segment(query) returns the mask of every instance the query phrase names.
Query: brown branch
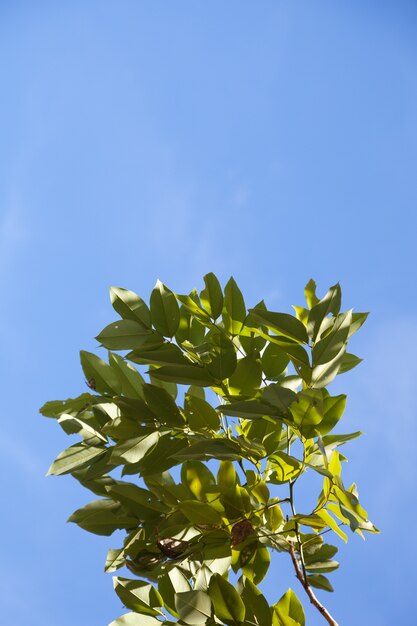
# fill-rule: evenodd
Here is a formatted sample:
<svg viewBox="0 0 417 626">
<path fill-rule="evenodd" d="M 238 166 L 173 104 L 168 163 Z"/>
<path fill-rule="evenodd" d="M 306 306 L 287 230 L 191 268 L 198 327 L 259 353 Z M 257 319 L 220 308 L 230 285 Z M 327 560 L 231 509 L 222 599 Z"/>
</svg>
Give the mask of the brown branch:
<svg viewBox="0 0 417 626">
<path fill-rule="evenodd" d="M 330 626 L 338 626 L 338 624 L 323 605 L 320 602 L 315 595 L 311 587 L 307 581 L 304 577 L 299 565 L 295 552 L 293 545 L 290 545 L 289 551 L 294 567 L 297 578 L 303 587 L 309 598 L 311 602 L 323 616 Z"/>
</svg>

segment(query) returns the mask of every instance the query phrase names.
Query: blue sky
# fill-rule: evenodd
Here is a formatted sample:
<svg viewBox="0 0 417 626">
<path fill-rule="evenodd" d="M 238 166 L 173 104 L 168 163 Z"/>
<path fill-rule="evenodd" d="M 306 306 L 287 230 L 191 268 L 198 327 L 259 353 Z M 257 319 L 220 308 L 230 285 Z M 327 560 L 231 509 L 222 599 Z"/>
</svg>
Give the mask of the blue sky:
<svg viewBox="0 0 417 626">
<path fill-rule="evenodd" d="M 288 311 L 291 304 L 301 304 L 303 286 L 312 275 L 322 291 L 340 279 L 346 308 L 372 311 L 368 323 L 354 341 L 354 351 L 366 359 L 359 368 L 341 378 L 333 389 L 348 392 L 349 400 L 343 431 L 365 430 L 365 436 L 344 449 L 350 460 L 344 475 L 358 482 L 361 498 L 382 535 L 369 537 L 365 543 L 355 536 L 341 552 L 341 569 L 331 576 L 336 593 L 322 596 L 342 625 L 369 626 L 411 625 L 417 608 L 414 580 L 416 493 L 415 484 L 417 303 L 415 261 L 417 178 L 417 5 L 410 1 L 240 1 L 218 2 L 107 1 L 31 2 L 2 0 L 0 7 L 0 284 L 1 288 L 0 325 L 3 402 L 0 438 L 3 508 L 1 519 L 3 566 L 0 576 L 1 619 L 16 626 L 102 626 L 124 612 L 103 569 L 107 547 L 117 547 L 118 538 L 98 538 L 64 522 L 74 509 L 91 499 L 71 478 L 44 478 L 51 460 L 70 442 L 55 424 L 36 414 L 47 399 L 68 397 L 86 391 L 78 356 L 79 349 L 95 350 L 94 336 L 114 318 L 107 294 L 110 285 L 125 286 L 146 298 L 158 277 L 179 293 L 201 286 L 201 275 L 214 270 L 224 283 L 232 273 L 252 305 L 264 296 L 271 309 Z M 265 588 L 272 602 L 291 584 L 302 598 L 283 555 L 276 556 L 272 581 Z M 307 606 L 308 626 L 322 623 Z"/>
</svg>

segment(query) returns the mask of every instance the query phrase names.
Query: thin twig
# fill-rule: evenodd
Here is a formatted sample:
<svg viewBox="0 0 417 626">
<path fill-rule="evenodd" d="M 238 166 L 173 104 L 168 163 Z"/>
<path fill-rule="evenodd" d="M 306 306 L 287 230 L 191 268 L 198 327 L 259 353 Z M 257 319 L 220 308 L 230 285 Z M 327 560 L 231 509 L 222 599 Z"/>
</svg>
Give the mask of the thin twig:
<svg viewBox="0 0 417 626">
<path fill-rule="evenodd" d="M 338 626 L 338 624 L 330 614 L 326 608 L 322 605 L 315 595 L 311 587 L 308 582 L 304 577 L 299 565 L 296 555 L 295 550 L 293 545 L 290 545 L 289 551 L 294 567 L 297 578 L 303 587 L 309 598 L 311 603 L 314 605 L 328 623 L 331 626 Z"/>
</svg>

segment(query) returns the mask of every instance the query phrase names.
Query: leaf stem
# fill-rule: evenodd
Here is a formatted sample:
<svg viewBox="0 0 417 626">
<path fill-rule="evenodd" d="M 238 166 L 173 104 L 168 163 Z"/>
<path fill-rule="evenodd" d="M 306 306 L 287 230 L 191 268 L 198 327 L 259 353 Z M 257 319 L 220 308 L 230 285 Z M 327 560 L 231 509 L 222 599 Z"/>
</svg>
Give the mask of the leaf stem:
<svg viewBox="0 0 417 626">
<path fill-rule="evenodd" d="M 293 545 L 290 545 L 289 551 L 293 564 L 297 578 L 303 587 L 311 602 L 317 609 L 328 623 L 331 626 L 338 626 L 338 624 L 321 602 L 317 598 L 314 593 L 311 587 L 308 583 L 301 570 L 296 556 L 295 550 Z"/>
</svg>

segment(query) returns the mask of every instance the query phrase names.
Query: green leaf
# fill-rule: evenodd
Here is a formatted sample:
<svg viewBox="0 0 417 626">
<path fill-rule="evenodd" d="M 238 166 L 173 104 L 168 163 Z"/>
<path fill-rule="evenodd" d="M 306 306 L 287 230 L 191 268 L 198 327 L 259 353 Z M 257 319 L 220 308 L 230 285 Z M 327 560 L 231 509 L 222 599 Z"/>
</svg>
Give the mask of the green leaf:
<svg viewBox="0 0 417 626">
<path fill-rule="evenodd" d="M 238 479 L 236 471 L 232 462 L 223 459 L 220 463 L 217 478 L 218 487 L 221 493 L 226 494 L 234 492 L 237 484 L 238 484 Z"/>
<path fill-rule="evenodd" d="M 115 371 L 117 376 L 121 383 L 121 390 L 123 395 L 133 398 L 139 398 L 143 399 L 143 386 L 145 381 L 135 367 L 125 361 L 124 358 L 117 354 L 109 353 L 109 364 Z"/>
<path fill-rule="evenodd" d="M 268 478 L 268 482 L 271 482 L 275 484 L 282 484 L 293 479 L 298 475 L 302 468 L 300 461 L 294 457 L 280 451 L 270 456 L 269 461 L 270 467 L 273 471 Z"/>
<path fill-rule="evenodd" d="M 277 334 L 291 339 L 301 343 L 308 343 L 308 336 L 304 324 L 295 317 L 289 314 L 268 311 L 257 309 L 249 309 L 249 312 L 254 319 Z"/>
<path fill-rule="evenodd" d="M 193 524 L 211 524 L 216 525 L 222 523 L 222 516 L 213 508 L 209 504 L 196 500 L 185 500 L 179 503 L 178 508 Z"/>
<path fill-rule="evenodd" d="M 323 398 L 322 391 L 318 389 L 306 389 L 306 390 L 299 392 L 295 401 L 289 406 L 296 425 L 301 428 L 302 427 L 316 425 L 322 421 L 324 413 L 323 406 Z"/>
<path fill-rule="evenodd" d="M 330 361 L 324 364 L 315 366 L 312 371 L 311 380 L 311 387 L 316 388 L 321 388 L 325 387 L 335 378 L 339 371 L 346 348 L 346 345 L 344 345 L 339 353 Z"/>
<path fill-rule="evenodd" d="M 230 377 L 236 369 L 237 362 L 236 349 L 231 340 L 221 332 L 217 331 L 211 331 L 205 336 L 210 345 L 210 354 L 211 360 L 206 366 L 208 372 L 216 379 L 222 381 Z"/>
<path fill-rule="evenodd" d="M 215 439 L 199 441 L 192 444 L 187 448 L 178 452 L 173 455 L 174 458 L 181 461 L 188 460 L 196 460 L 221 459 L 236 460 L 247 457 L 247 452 L 243 448 L 233 441 L 222 438 L 217 438 Z"/>
<path fill-rule="evenodd" d="M 161 502 L 149 491 L 134 484 L 128 483 L 121 481 L 115 481 L 115 484 L 108 486 L 106 490 L 108 495 L 114 500 L 120 502 L 124 507 L 128 511 L 143 521 L 152 520 L 156 520 L 162 513 L 166 513 L 168 509 L 165 504 Z"/>
<path fill-rule="evenodd" d="M 316 588 L 330 592 L 333 592 L 334 590 L 331 584 L 325 576 L 318 574 L 308 575 L 307 580 L 308 584 Z"/>
<path fill-rule="evenodd" d="M 84 440 L 84 442 L 90 446 L 98 446 L 108 442 L 107 438 L 87 423 L 76 417 L 71 415 L 62 414 L 57 420 L 60 425 L 67 434 L 79 434 Z"/>
<path fill-rule="evenodd" d="M 242 566 L 242 573 L 251 581 L 255 584 L 259 584 L 265 577 L 268 571 L 270 563 L 270 554 L 267 547 L 259 544 L 250 560 Z"/>
<path fill-rule="evenodd" d="M 323 404 L 323 419 L 316 429 L 320 432 L 320 434 L 324 435 L 331 431 L 336 425 L 342 416 L 344 412 L 346 404 L 346 395 L 342 394 L 338 396 L 332 396 L 328 395 L 324 397 Z"/>
<path fill-rule="evenodd" d="M 327 435 L 323 437 L 322 442 L 324 447 L 327 451 L 331 451 L 337 447 L 337 446 L 342 445 L 347 442 L 360 436 L 363 433 L 360 431 L 356 431 L 356 432 L 344 435 Z"/>
<path fill-rule="evenodd" d="M 241 330 L 246 317 L 246 309 L 244 300 L 242 294 L 233 277 L 231 277 L 228 282 L 225 288 L 224 293 L 223 321 L 226 330 L 232 335 L 237 335 Z"/>
<path fill-rule="evenodd" d="M 66 474 L 83 467 L 88 464 L 93 460 L 101 456 L 106 453 L 107 449 L 102 447 L 96 447 L 88 445 L 84 443 L 77 443 L 60 453 L 48 470 L 47 475 L 59 475 Z"/>
<path fill-rule="evenodd" d="M 203 430 L 208 429 L 216 431 L 220 428 L 220 419 L 218 414 L 214 408 L 206 401 L 194 395 L 186 394 L 185 401 L 185 409 L 189 425 L 192 430 Z"/>
<path fill-rule="evenodd" d="M 340 528 L 334 519 L 329 513 L 326 509 L 321 509 L 316 511 L 316 515 L 320 517 L 326 524 L 330 528 L 339 536 L 343 539 L 343 541 L 347 542 L 347 536 Z"/>
<path fill-rule="evenodd" d="M 343 314 L 338 315 L 330 332 L 322 339 L 314 344 L 312 351 L 312 359 L 313 367 L 327 363 L 336 357 L 346 345 L 350 326 L 352 319 L 352 311 L 349 311 Z"/>
<path fill-rule="evenodd" d="M 288 589 L 288 591 L 284 594 L 276 605 L 274 605 L 274 610 L 280 619 L 283 626 L 292 626 L 292 622 L 288 621 L 287 618 L 291 618 L 294 622 L 294 624 L 301 626 L 305 626 L 305 617 L 303 608 L 298 598 L 292 589 Z"/>
<path fill-rule="evenodd" d="M 164 381 L 187 385 L 202 386 L 204 387 L 213 385 L 215 381 L 213 378 L 205 368 L 197 365 L 170 365 L 168 366 L 164 366 L 152 371 L 153 377 Z"/>
<path fill-rule="evenodd" d="M 319 300 L 319 299 L 316 295 L 316 284 L 314 280 L 310 279 L 304 289 L 304 294 L 306 299 L 307 305 L 310 309 L 317 304 L 318 304 Z"/>
<path fill-rule="evenodd" d="M 143 328 L 151 329 L 151 322 L 149 309 L 143 300 L 133 292 L 122 288 L 114 287 L 110 287 L 110 295 L 112 306 L 119 314 L 123 319 L 132 320 L 140 323 Z"/>
<path fill-rule="evenodd" d="M 99 393 L 108 393 L 112 395 L 121 393 L 121 383 L 115 371 L 105 362 L 94 354 L 86 351 L 81 350 L 80 355 L 81 365 L 85 376 L 87 380 Z"/>
<path fill-rule="evenodd" d="M 129 609 L 143 615 L 163 615 L 162 611 L 157 607 L 163 607 L 163 600 L 160 594 L 152 585 L 141 580 L 134 580 L 114 576 L 113 581 L 115 591 L 125 606 Z"/>
<path fill-rule="evenodd" d="M 245 623 L 258 626 L 271 626 L 272 622 L 272 615 L 267 601 L 265 597 L 253 582 L 243 576 L 241 576 L 238 582 L 237 590 L 243 601 L 246 608 Z"/>
<path fill-rule="evenodd" d="M 262 381 L 262 369 L 260 359 L 255 357 L 254 355 L 249 355 L 237 361 L 237 366 L 229 381 L 229 389 L 232 394 L 248 395 L 252 396 L 261 385 Z"/>
<path fill-rule="evenodd" d="M 189 460 L 182 464 L 181 471 L 181 477 L 183 484 L 186 484 L 194 496 L 199 500 L 204 500 L 207 491 L 215 485 L 215 479 L 212 473 L 204 463 L 194 460 Z"/>
<path fill-rule="evenodd" d="M 171 343 L 165 343 L 163 344 L 151 349 L 137 349 L 125 355 L 127 359 L 139 364 L 166 365 L 176 364 L 181 365 L 187 365 L 191 362 L 183 356 L 183 351 L 175 345 Z M 153 370 L 151 374 L 155 374 Z"/>
<path fill-rule="evenodd" d="M 324 319 L 331 313 L 334 315 L 338 315 L 341 304 L 341 291 L 339 283 L 331 287 L 322 300 L 321 300 L 311 308 L 307 326 L 307 332 L 314 342 L 319 334 L 320 327 Z"/>
<path fill-rule="evenodd" d="M 122 548 L 120 549 L 109 549 L 107 555 L 104 571 L 108 573 L 115 571 L 119 569 L 125 565 L 124 549 Z"/>
<path fill-rule="evenodd" d="M 262 354 L 261 360 L 262 368 L 266 376 L 269 380 L 273 380 L 278 376 L 284 372 L 289 362 L 289 356 L 284 350 L 274 343 L 269 343 Z"/>
<path fill-rule="evenodd" d="M 63 414 L 71 414 L 79 416 L 84 410 L 89 409 L 95 404 L 106 402 L 112 402 L 112 400 L 108 398 L 103 398 L 89 393 L 85 393 L 75 398 L 69 398 L 65 400 L 58 400 L 46 402 L 39 410 L 41 414 L 47 417 L 55 418 Z"/>
<path fill-rule="evenodd" d="M 204 307 L 209 314 L 214 320 L 218 318 L 222 312 L 223 306 L 223 295 L 220 283 L 214 273 L 210 272 L 204 276 L 205 289 L 203 289 L 200 295 L 201 300 Z"/>
<path fill-rule="evenodd" d="M 160 432 L 156 431 L 148 434 L 123 441 L 117 444 L 112 448 L 111 459 L 113 463 L 129 463 L 134 464 L 140 461 L 157 443 L 160 436 Z"/>
<path fill-rule="evenodd" d="M 236 416 L 248 419 L 254 419 L 269 415 L 283 415 L 280 411 L 275 408 L 275 409 L 269 404 L 261 402 L 257 400 L 244 400 L 221 405 L 219 405 L 216 409 L 226 415 Z"/>
<path fill-rule="evenodd" d="M 96 500 L 77 510 L 69 517 L 68 521 L 73 522 L 89 532 L 101 535 L 110 535 L 117 529 L 133 528 L 138 525 L 138 521 L 135 517 L 125 514 L 120 504 L 108 499 Z"/>
<path fill-rule="evenodd" d="M 209 594 L 214 606 L 214 611 L 217 618 L 226 621 L 243 622 L 245 615 L 245 606 L 241 598 L 234 587 L 219 574 L 214 574 L 210 580 L 209 587 Z"/>
<path fill-rule="evenodd" d="M 198 590 L 179 592 L 175 593 L 175 604 L 178 615 L 185 623 L 191 626 L 195 625 L 198 626 L 206 623 L 212 612 L 212 604 L 209 595 L 204 591 Z"/>
<path fill-rule="evenodd" d="M 359 330 L 366 320 L 369 314 L 368 312 L 363 313 L 358 312 L 354 313 L 353 312 L 351 327 L 350 325 L 349 337 L 351 336 Z"/>
<path fill-rule="evenodd" d="M 339 366 L 338 374 L 341 374 L 351 370 L 364 360 L 360 358 L 353 354 L 347 353 L 345 353 L 342 358 L 340 368 Z"/>
<path fill-rule="evenodd" d="M 297 395 L 291 390 L 277 383 L 273 383 L 264 388 L 261 399 L 275 409 L 275 414 L 286 419 L 291 417 L 290 407 L 297 399 Z M 271 414 L 271 407 L 268 413 Z"/>
<path fill-rule="evenodd" d="M 178 327 L 180 317 L 178 304 L 174 294 L 160 281 L 158 280 L 155 287 L 152 292 L 150 300 L 150 308 L 152 323 L 156 330 L 164 336 L 169 337 L 173 337 Z"/>
<path fill-rule="evenodd" d="M 175 597 L 176 593 L 186 592 L 191 590 L 191 586 L 186 577 L 179 568 L 174 567 L 158 579 L 158 590 L 164 601 L 165 606 L 172 615 L 179 617 L 178 613 L 175 606 Z"/>
<path fill-rule="evenodd" d="M 105 348 L 112 350 L 132 350 L 139 347 L 144 343 L 151 333 L 151 331 L 143 328 L 141 324 L 132 320 L 120 320 L 107 325 L 96 338 Z"/>
<path fill-rule="evenodd" d="M 146 402 L 152 411 L 157 416 L 158 420 L 165 424 L 178 425 L 184 425 L 184 419 L 173 398 L 168 392 L 161 388 L 151 384 L 145 384 L 143 390 Z"/>
</svg>

